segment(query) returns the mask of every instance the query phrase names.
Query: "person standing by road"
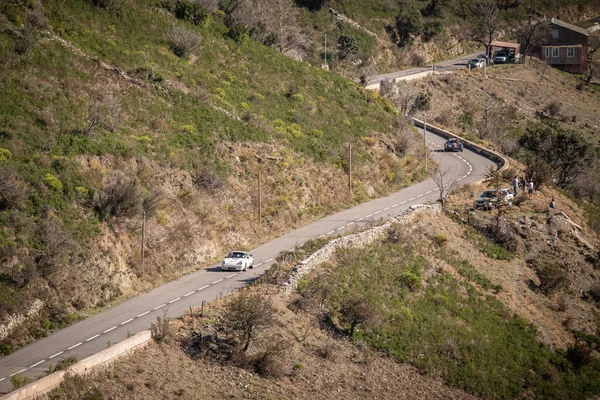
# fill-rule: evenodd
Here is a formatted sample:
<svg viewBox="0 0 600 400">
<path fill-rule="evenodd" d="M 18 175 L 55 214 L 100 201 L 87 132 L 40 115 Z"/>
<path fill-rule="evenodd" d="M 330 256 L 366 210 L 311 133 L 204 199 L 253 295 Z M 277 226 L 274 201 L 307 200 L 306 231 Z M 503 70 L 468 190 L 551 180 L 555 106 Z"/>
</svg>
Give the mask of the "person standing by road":
<svg viewBox="0 0 600 400">
<path fill-rule="evenodd" d="M 517 176 L 515 176 L 512 182 L 513 186 L 514 196 L 515 198 L 518 194 L 518 192 L 519 180 Z"/>
<path fill-rule="evenodd" d="M 534 183 L 531 179 L 528 185 L 528 196 L 529 200 L 531 200 L 533 196 L 534 187 Z"/>
</svg>

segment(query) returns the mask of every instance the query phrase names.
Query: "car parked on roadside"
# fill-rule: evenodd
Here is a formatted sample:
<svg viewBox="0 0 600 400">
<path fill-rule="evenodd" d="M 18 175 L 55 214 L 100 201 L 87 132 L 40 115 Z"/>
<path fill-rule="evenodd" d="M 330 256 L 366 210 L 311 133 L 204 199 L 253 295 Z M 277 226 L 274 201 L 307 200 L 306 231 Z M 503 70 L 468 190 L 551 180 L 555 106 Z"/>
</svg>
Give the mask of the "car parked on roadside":
<svg viewBox="0 0 600 400">
<path fill-rule="evenodd" d="M 458 151 L 462 152 L 464 147 L 462 142 L 459 139 L 455 138 L 450 138 L 445 142 L 444 146 L 444 150 L 445 152 L 452 151 Z"/>
<path fill-rule="evenodd" d="M 254 267 L 254 260 L 252 254 L 244 251 L 231 251 L 226 257 L 223 261 L 221 265 L 221 269 L 225 271 L 226 270 L 245 271 Z"/>
<path fill-rule="evenodd" d="M 474 68 L 483 68 L 485 64 L 485 59 L 478 58 L 474 58 L 470 60 L 469 60 L 467 64 L 469 67 Z"/>
<path fill-rule="evenodd" d="M 490 189 L 486 190 L 475 200 L 474 204 L 474 208 L 479 209 L 490 210 L 497 207 L 502 202 L 503 204 L 511 206 L 514 196 L 510 188 L 502 188 L 498 190 L 494 189 Z"/>
<path fill-rule="evenodd" d="M 494 62 L 494 63 L 498 64 L 505 63 L 508 59 L 506 53 L 502 52 L 499 52 L 495 53 L 493 58 Z"/>
</svg>

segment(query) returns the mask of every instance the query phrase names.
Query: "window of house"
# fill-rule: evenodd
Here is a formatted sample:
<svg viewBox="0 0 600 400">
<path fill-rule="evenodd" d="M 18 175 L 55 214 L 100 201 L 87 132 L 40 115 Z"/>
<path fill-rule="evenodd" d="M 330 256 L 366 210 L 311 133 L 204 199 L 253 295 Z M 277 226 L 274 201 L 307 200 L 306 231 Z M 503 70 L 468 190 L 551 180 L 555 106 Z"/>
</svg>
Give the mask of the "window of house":
<svg viewBox="0 0 600 400">
<path fill-rule="evenodd" d="M 574 58 L 575 56 L 575 48 L 567 48 L 567 57 L 570 58 Z"/>
<path fill-rule="evenodd" d="M 551 48 L 549 47 L 545 47 L 544 50 L 544 58 L 550 58 L 551 54 Z"/>
<path fill-rule="evenodd" d="M 559 35 L 559 33 L 558 29 L 553 29 L 552 32 L 552 39 L 558 39 Z"/>
<path fill-rule="evenodd" d="M 559 48 L 557 47 L 553 47 L 552 50 L 552 56 L 553 58 L 558 57 L 559 57 Z"/>
</svg>

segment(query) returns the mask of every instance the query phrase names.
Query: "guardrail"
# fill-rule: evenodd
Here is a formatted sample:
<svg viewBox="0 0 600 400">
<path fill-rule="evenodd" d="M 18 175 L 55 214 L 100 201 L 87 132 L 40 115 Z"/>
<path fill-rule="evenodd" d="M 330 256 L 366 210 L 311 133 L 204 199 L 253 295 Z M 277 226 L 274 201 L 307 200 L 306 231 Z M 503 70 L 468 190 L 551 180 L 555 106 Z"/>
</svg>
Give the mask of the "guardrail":
<svg viewBox="0 0 600 400">
<path fill-rule="evenodd" d="M 427 130 L 447 138 L 453 138 L 460 139 L 463 143 L 464 147 L 469 149 L 474 152 L 494 161 L 497 163 L 499 172 L 505 171 L 509 165 L 509 160 L 500 153 L 488 149 L 471 141 L 465 139 L 458 135 L 443 129 L 427 123 Z M 424 121 L 412 117 L 414 125 L 423 130 L 425 124 Z"/>
<path fill-rule="evenodd" d="M 65 371 L 59 371 L 55 372 L 35 381 L 0 398 L 0 400 L 24 400 L 36 398 L 52 390 L 60 385 L 67 374 L 81 374 L 90 373 L 92 370 L 112 362 L 138 348 L 146 345 L 152 340 L 150 331 L 146 330 L 139 333 L 83 360 L 82 360 L 71 366 Z"/>
</svg>

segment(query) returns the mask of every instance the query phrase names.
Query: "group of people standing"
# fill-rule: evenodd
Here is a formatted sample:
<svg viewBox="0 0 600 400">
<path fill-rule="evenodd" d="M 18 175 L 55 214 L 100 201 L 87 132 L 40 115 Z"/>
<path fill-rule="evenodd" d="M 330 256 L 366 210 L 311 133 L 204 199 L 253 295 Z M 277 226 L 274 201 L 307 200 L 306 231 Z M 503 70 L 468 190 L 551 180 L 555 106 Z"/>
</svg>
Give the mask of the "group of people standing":
<svg viewBox="0 0 600 400">
<path fill-rule="evenodd" d="M 514 194 L 515 198 L 518 194 L 519 185 L 522 185 L 523 191 L 527 190 L 528 198 L 530 201 L 533 197 L 534 185 L 533 179 L 529 179 L 529 183 L 525 177 L 521 177 L 520 180 L 516 175 L 512 181 Z M 550 201 L 549 207 L 553 209 L 556 207 L 554 198 Z"/>
<path fill-rule="evenodd" d="M 529 179 L 529 183 L 525 177 L 521 177 L 520 180 L 516 175 L 512 181 L 514 194 L 515 198 L 518 194 L 518 189 L 521 184 L 524 192 L 527 190 L 529 200 L 531 200 L 533 196 L 534 187 L 534 183 L 532 179 Z"/>
</svg>

